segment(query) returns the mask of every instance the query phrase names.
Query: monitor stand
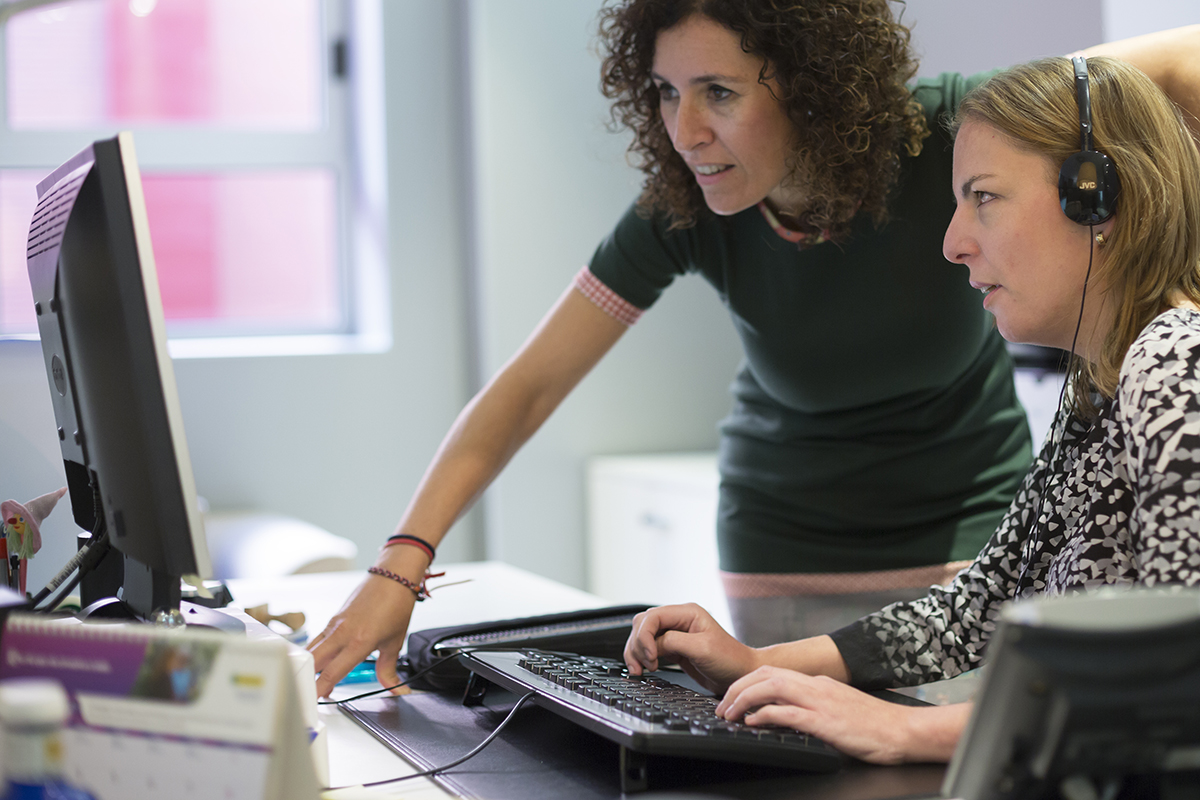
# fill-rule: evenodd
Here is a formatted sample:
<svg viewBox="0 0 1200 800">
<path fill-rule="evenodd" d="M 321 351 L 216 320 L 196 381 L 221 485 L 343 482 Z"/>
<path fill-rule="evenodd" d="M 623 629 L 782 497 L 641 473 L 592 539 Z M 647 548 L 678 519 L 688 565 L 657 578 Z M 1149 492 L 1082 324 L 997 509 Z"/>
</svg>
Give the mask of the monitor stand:
<svg viewBox="0 0 1200 800">
<path fill-rule="evenodd" d="M 134 620 L 167 625 L 185 625 L 215 629 L 238 634 L 245 634 L 245 625 L 241 620 L 217 609 L 182 600 L 179 578 L 148 567 L 114 549 L 110 549 L 101 560 L 94 571 L 83 576 L 81 583 L 81 595 L 86 605 L 76 618 L 83 620 Z M 147 609 L 171 609 L 166 614 L 148 612 Z"/>
<path fill-rule="evenodd" d="M 218 610 L 187 601 L 180 601 L 179 606 L 179 623 L 188 627 L 209 628 L 240 635 L 245 635 L 245 624 L 235 617 Z M 93 602 L 76 615 L 79 620 L 99 620 L 155 622 L 155 620 L 147 620 L 127 603 L 118 597 L 107 597 Z"/>
</svg>

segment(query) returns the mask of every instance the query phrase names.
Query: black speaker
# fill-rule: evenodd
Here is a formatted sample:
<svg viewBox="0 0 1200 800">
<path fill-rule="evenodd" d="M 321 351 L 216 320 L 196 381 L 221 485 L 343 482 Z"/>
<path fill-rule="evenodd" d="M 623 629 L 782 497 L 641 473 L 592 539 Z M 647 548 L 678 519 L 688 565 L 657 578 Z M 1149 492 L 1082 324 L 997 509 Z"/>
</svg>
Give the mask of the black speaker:
<svg viewBox="0 0 1200 800">
<path fill-rule="evenodd" d="M 1072 58 L 1074 71 L 1081 137 L 1080 151 L 1069 157 L 1060 168 L 1058 188 L 1062 210 L 1069 219 L 1079 224 L 1091 226 L 1105 222 L 1113 215 L 1120 184 L 1115 165 L 1109 157 L 1093 149 L 1090 92 L 1086 57 L 1077 56 Z"/>
</svg>

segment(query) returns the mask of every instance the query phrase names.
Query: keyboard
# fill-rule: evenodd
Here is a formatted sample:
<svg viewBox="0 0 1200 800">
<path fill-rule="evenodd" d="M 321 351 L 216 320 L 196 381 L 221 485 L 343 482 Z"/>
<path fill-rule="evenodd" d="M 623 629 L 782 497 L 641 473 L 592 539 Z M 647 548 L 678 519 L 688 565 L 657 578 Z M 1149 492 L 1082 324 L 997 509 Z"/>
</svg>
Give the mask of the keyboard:
<svg viewBox="0 0 1200 800">
<path fill-rule="evenodd" d="M 460 662 L 475 675 L 520 695 L 534 690 L 538 704 L 585 728 L 640 754 L 689 757 L 786 767 L 827 773 L 839 769 L 844 756 L 820 739 L 788 729 L 751 726 L 725 720 L 714 714 L 718 699 L 690 687 L 691 680 L 682 673 L 663 671 L 632 677 L 622 661 L 526 648 L 512 651 L 477 651 L 460 653 Z"/>
</svg>

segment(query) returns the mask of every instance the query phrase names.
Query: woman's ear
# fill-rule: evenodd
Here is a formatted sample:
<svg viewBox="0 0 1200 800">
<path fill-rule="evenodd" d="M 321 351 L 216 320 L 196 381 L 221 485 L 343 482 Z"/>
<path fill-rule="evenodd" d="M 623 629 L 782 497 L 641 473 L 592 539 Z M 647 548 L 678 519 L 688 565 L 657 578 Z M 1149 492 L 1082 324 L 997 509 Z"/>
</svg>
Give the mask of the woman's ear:
<svg viewBox="0 0 1200 800">
<path fill-rule="evenodd" d="M 1115 219 L 1115 215 L 1103 223 L 1091 227 L 1091 232 L 1095 239 L 1096 246 L 1103 247 L 1109 238 Z"/>
</svg>

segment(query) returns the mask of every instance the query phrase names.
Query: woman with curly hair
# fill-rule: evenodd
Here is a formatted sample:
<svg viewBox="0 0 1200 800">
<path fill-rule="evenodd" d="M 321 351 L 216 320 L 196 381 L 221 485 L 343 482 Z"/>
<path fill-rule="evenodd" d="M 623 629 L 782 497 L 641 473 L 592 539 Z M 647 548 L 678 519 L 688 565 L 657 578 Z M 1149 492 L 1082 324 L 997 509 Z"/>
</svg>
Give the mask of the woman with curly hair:
<svg viewBox="0 0 1200 800">
<path fill-rule="evenodd" d="M 722 574 L 739 636 L 755 645 L 831 630 L 892 600 L 915 597 L 968 562 L 995 528 L 1030 462 L 1029 434 L 1003 344 L 964 277 L 945 267 L 939 245 L 955 205 L 948 192 L 951 142 L 937 123 L 978 80 L 952 75 L 908 85 L 915 72 L 907 30 L 894 19 L 887 0 L 618 0 L 601 12 L 601 37 L 607 50 L 601 82 L 617 121 L 634 132 L 631 154 L 645 175 L 644 191 L 525 344 L 459 415 L 370 574 L 312 645 L 322 695 L 374 648 L 379 650 L 376 676 L 388 686 L 397 681 L 394 667 L 434 546 L 564 398 L 680 273 L 699 272 L 728 305 L 747 359 L 734 384 L 735 406 L 721 426 L 719 540 Z M 1184 59 L 1188 50 L 1173 40 L 1135 48 L 1137 58 Z M 1157 77 L 1175 74 L 1164 65 L 1145 65 Z"/>
<path fill-rule="evenodd" d="M 1009 355 L 970 286 L 944 266 L 939 239 L 953 207 L 947 186 L 951 142 L 937 122 L 977 80 L 950 75 L 908 87 L 915 71 L 907 30 L 893 19 L 887 0 L 844 2 L 647 2 L 608 8 L 601 28 L 608 50 L 600 81 L 618 121 L 635 132 L 631 152 L 645 176 L 642 196 L 599 249 L 579 283 L 594 297 L 610 291 L 629 319 L 651 303 L 677 274 L 697 270 L 716 288 L 729 308 L 746 350 L 746 363 L 734 382 L 734 407 L 721 426 L 718 532 L 722 577 L 737 634 L 748 643 L 767 644 L 832 629 L 892 600 L 915 596 L 952 576 L 987 541 L 1029 464 L 1027 419 L 1015 396 Z"/>
<path fill-rule="evenodd" d="M 1112 586 L 1200 586 L 1200 279 L 1200 154 L 1178 109 L 1145 74 L 1117 58 L 1057 58 L 1014 67 L 991 78 L 963 99 L 956 117 L 952 184 L 958 205 L 943 239 L 946 259 L 965 266 L 1005 338 L 1072 351 L 1072 390 L 1003 520 L 977 558 L 945 587 L 934 586 L 918 600 L 895 603 L 827 635 L 756 649 L 734 640 L 695 604 L 653 609 L 637 617 L 624 655 L 632 673 L 675 662 L 724 697 L 716 711 L 731 721 L 793 728 L 817 735 L 847 753 L 872 762 L 943 761 L 950 757 L 970 715 L 969 703 L 915 708 L 886 702 L 863 692 L 948 679 L 980 666 L 1006 600 L 1043 595 L 1054 596 Z M 1090 89 L 1092 148 L 1107 157 L 1116 203 L 1082 219 L 1060 193 L 1060 166 L 1070 174 L 1082 140 L 1077 87 L 1082 80 Z"/>
</svg>

